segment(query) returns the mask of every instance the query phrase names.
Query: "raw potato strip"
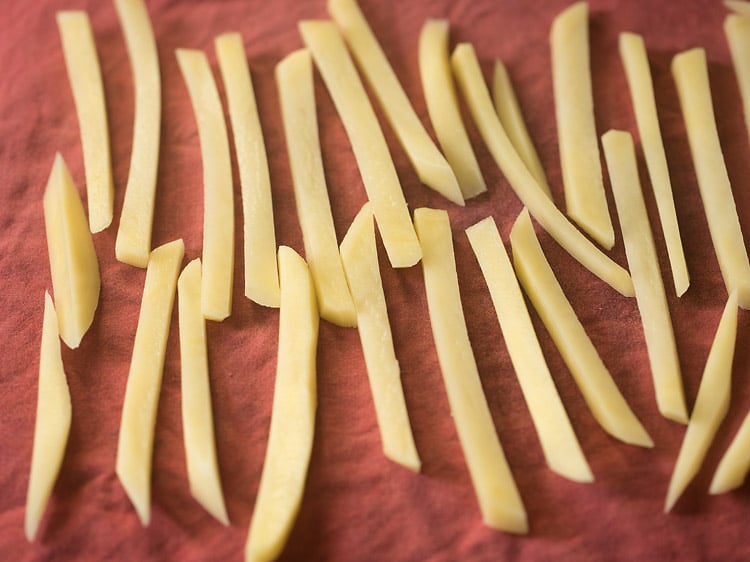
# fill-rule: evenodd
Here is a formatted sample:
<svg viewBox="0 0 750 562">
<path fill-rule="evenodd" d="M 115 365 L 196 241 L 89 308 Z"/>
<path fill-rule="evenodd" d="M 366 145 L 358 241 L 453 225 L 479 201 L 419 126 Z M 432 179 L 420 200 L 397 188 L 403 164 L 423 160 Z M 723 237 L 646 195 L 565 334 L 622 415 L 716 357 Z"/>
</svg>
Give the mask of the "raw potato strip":
<svg viewBox="0 0 750 562">
<path fill-rule="evenodd" d="M 448 41 L 449 31 L 449 24 L 447 20 L 430 19 L 425 22 L 420 33 L 419 44 L 419 67 L 424 94 L 430 119 L 442 149 L 455 174 L 464 199 L 472 198 L 486 191 L 487 187 L 464 125 L 459 107 L 450 65 Z"/>
<path fill-rule="evenodd" d="M 492 217 L 488 217 L 465 230 L 488 287 L 510 357 L 550 469 L 564 477 L 580 482 L 592 482 L 594 477 L 579 444 L 552 378 L 543 355 L 511 263 Z"/>
<path fill-rule="evenodd" d="M 114 0 L 124 34 L 132 68 L 135 93 L 135 110 L 131 158 L 128 178 L 116 241 L 115 252 L 119 261 L 138 267 L 147 267 L 150 253 L 160 142 L 161 108 L 161 81 L 157 48 L 151 24 L 144 0 Z"/>
<path fill-rule="evenodd" d="M 242 39 L 239 33 L 226 33 L 216 38 L 215 45 L 218 61 L 225 88 L 231 121 L 240 179 L 244 225 L 244 295 L 259 304 L 278 308 L 280 299 L 272 193 L 265 145 L 249 69 Z"/>
<path fill-rule="evenodd" d="M 527 167 L 545 193 L 551 198 L 551 191 L 544 170 L 526 126 L 520 106 L 511 81 L 504 64 L 501 60 L 496 59 L 494 67 L 492 92 L 495 108 L 501 123 L 507 134 L 512 144 Z"/>
<path fill-rule="evenodd" d="M 655 198 L 664 236 L 672 273 L 674 286 L 677 296 L 682 296 L 689 287 L 690 281 L 678 224 L 669 172 L 657 114 L 653 85 L 643 38 L 639 35 L 632 33 L 621 33 L 619 37 L 619 49 L 630 91 L 642 146 Z"/>
<path fill-rule="evenodd" d="M 357 314 L 347 282 L 339 251 L 326 183 L 321 152 L 316 111 L 312 62 L 309 52 L 304 48 L 287 56 L 276 66 L 276 78 L 279 94 L 282 116 L 292 174 L 297 213 L 303 236 L 306 258 L 314 281 L 321 317 L 339 326 L 352 327 L 357 325 Z"/>
<path fill-rule="evenodd" d="M 698 472 L 718 428 L 728 411 L 730 399 L 732 370 L 737 331 L 737 309 L 738 305 L 736 292 L 732 292 L 728 299 L 707 359 L 693 410 L 669 485 L 664 511 L 670 511 L 687 486 Z"/>
<path fill-rule="evenodd" d="M 60 336 L 69 348 L 77 348 L 92 322 L 99 302 L 100 286 L 100 275 L 97 257 L 83 206 L 79 194 L 62 156 L 58 153 L 55 157 L 43 198 L 44 216 L 52 283 L 57 306 L 57 316 Z"/>
<path fill-rule="evenodd" d="M 421 208 L 415 211 L 414 218 L 423 253 L 423 269 L 429 312 L 436 348 L 451 410 L 485 525 L 509 532 L 523 534 L 528 532 L 527 515 L 495 429 L 493 420 L 486 402 L 468 335 L 460 297 L 450 224 L 446 211 Z"/>
<path fill-rule="evenodd" d="M 420 260 L 421 252 L 401 186 L 382 131 L 360 79 L 335 24 L 328 21 L 301 21 L 299 29 L 305 43 L 312 55 L 347 131 L 368 197 L 373 204 L 373 211 L 392 267 L 410 267 Z"/>
<path fill-rule="evenodd" d="M 192 495 L 208 512 L 225 525 L 229 524 L 220 481 L 215 444 L 208 366 L 205 324 L 201 308 L 201 292 L 202 276 L 200 259 L 195 259 L 188 264 L 179 276 L 177 284 L 178 290 L 179 327 L 181 371 L 182 417 L 188 477 Z"/>
<path fill-rule="evenodd" d="M 149 261 L 122 412 L 116 461 L 116 473 L 135 508 L 144 527 L 150 522 L 150 486 L 154 432 L 168 335 L 177 279 L 184 252 L 183 241 L 179 239 L 153 249 Z"/>
<path fill-rule="evenodd" d="M 535 180 L 511 143 L 495 111 L 473 48 L 470 44 L 459 44 L 452 55 L 453 69 L 476 124 L 493 157 L 515 192 L 534 217 L 553 238 L 587 269 L 625 296 L 633 296 L 633 286 L 629 274 L 597 248 L 566 219 Z"/>
<path fill-rule="evenodd" d="M 710 494 L 719 494 L 741 487 L 750 469 L 750 414 L 747 414 L 741 426 L 721 460 L 717 468 L 709 488 Z"/>
<path fill-rule="evenodd" d="M 750 16 L 750 2 L 743 0 L 724 0 L 724 4 L 727 8 L 731 10 L 737 14 L 743 16 Z"/>
<path fill-rule="evenodd" d="M 341 244 L 341 255 L 357 312 L 358 329 L 363 350 L 384 451 L 386 457 L 416 472 L 420 470 L 421 464 L 412 435 L 401 382 L 399 362 L 396 358 L 379 267 L 372 214 L 370 204 L 366 203 L 356 216 Z"/>
<path fill-rule="evenodd" d="M 577 2 L 559 14 L 553 22 L 550 34 L 554 96 L 565 197 L 568 215 L 605 248 L 610 249 L 614 244 L 614 231 L 609 214 L 603 183 L 600 157 L 595 123 L 590 65 L 588 22 L 588 3 Z"/>
<path fill-rule="evenodd" d="M 434 144 L 417 115 L 360 8 L 356 0 L 328 0 L 328 11 L 340 29 L 361 70 L 368 81 L 422 183 L 441 194 L 454 203 L 464 206 L 464 199 L 455 175 L 450 165 Z"/>
<path fill-rule="evenodd" d="M 113 216 L 113 200 L 114 196 L 107 115 L 101 73 L 93 35 L 88 15 L 83 11 L 62 11 L 57 13 L 57 22 L 62 41 L 64 57 L 78 117 L 85 169 L 90 229 L 92 233 L 99 232 L 110 226 Z"/>
<path fill-rule="evenodd" d="M 68 438 L 71 421 L 71 400 L 62 360 L 56 313 L 49 293 L 45 293 L 45 303 L 40 355 L 37 407 L 30 472 L 25 514 L 25 534 L 28 541 L 33 541 L 61 466 Z"/>
<path fill-rule="evenodd" d="M 748 12 L 744 15 L 731 14 L 726 17 L 724 23 L 724 29 L 741 95 L 746 128 L 750 134 L 750 68 L 747 67 L 750 63 L 750 16 L 750 2 L 741 2 L 748 7 Z"/>
<path fill-rule="evenodd" d="M 571 306 L 545 257 L 535 233 L 528 210 L 524 210 L 516 220 L 510 235 L 516 275 L 560 352 L 594 417 L 604 429 L 614 437 L 630 444 L 653 448 L 652 440 L 623 397 Z"/>
<path fill-rule="evenodd" d="M 207 57 L 202 51 L 189 49 L 177 49 L 176 54 L 179 66 L 186 83 L 197 122 L 203 165 L 204 194 L 203 258 L 202 309 L 205 317 L 211 320 L 222 321 L 231 314 L 234 261 L 234 219 L 232 174 L 227 131 L 220 99 Z"/>
<path fill-rule="evenodd" d="M 672 72 L 677 88 L 699 186 L 712 240 L 728 293 L 737 290 L 739 306 L 746 309 L 750 308 L 750 265 L 724 160 L 714 117 L 705 52 L 699 47 L 676 55 L 672 62 Z"/>
<path fill-rule="evenodd" d="M 295 519 L 301 502 L 313 443 L 316 405 L 316 353 L 319 319 L 312 279 L 305 261 L 291 248 L 281 245 L 278 255 L 281 289 L 278 360 L 269 438 L 257 497 L 245 549 L 245 560 L 250 561 L 269 561 L 275 559 L 283 548 Z"/>
<path fill-rule="evenodd" d="M 626 254 L 635 288 L 636 299 L 641 317 L 659 411 L 667 418 L 686 424 L 688 419 L 682 385 L 679 362 L 670 315 L 654 242 L 640 185 L 634 146 L 630 132 L 610 130 L 601 137 L 623 237 Z"/>
</svg>

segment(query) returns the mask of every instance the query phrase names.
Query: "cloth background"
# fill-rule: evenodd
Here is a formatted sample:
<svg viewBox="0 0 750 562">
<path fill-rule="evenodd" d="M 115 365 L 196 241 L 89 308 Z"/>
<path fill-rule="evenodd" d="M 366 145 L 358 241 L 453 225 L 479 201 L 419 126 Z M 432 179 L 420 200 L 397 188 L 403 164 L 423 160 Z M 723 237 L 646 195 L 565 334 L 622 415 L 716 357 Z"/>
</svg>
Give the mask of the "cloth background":
<svg viewBox="0 0 750 562">
<path fill-rule="evenodd" d="M 0 417 L 0 560 L 240 560 L 258 487 L 268 435 L 276 360 L 278 311 L 257 306 L 242 295 L 241 206 L 236 203 L 237 234 L 233 316 L 207 325 L 219 465 L 231 524 L 223 528 L 190 497 L 182 442 L 176 309 L 169 340 L 155 435 L 151 526 L 143 529 L 114 472 L 118 428 L 145 271 L 116 262 L 113 247 L 130 163 L 134 87 L 123 37 L 112 3 L 92 0 L 46 0 L 38 2 L 3 2 L 0 25 L 0 278 L 2 283 Z M 748 313 L 741 313 L 730 410 L 698 476 L 669 516 L 662 513 L 667 486 L 685 428 L 658 415 L 637 306 L 584 270 L 543 232 L 540 239 L 561 283 L 622 392 L 656 443 L 651 451 L 614 441 L 597 425 L 538 317 L 531 312 L 545 356 L 597 482 L 587 485 L 566 481 L 548 470 L 515 376 L 484 281 L 463 230 L 487 215 L 494 216 L 505 240 L 521 205 L 491 159 L 470 119 L 467 124 L 490 190 L 460 209 L 421 185 L 378 110 L 409 205 L 448 208 L 452 222 L 459 280 L 469 333 L 493 419 L 528 512 L 531 531 L 522 538 L 484 527 L 450 414 L 433 343 L 420 267 L 391 270 L 379 241 L 382 274 L 409 413 L 423 468 L 417 475 L 384 459 L 357 332 L 321 322 L 318 355 L 319 400 L 314 444 L 303 502 L 281 560 L 698 560 L 749 560 L 747 533 L 750 498 L 748 487 L 716 498 L 706 492 L 717 463 L 750 406 Z M 719 132 L 747 243 L 750 230 L 750 152 L 737 85 L 722 28 L 725 9 L 718 1 L 656 2 L 591 1 L 590 40 L 597 129 L 624 128 L 637 135 L 629 95 L 617 49 L 617 33 L 628 30 L 645 35 L 692 284 L 684 297 L 675 298 L 660 227 L 654 229 L 672 316 L 688 405 L 692 407 L 726 293 L 712 248 L 669 64 L 675 53 L 694 46 L 706 47 Z M 93 324 L 78 350 L 62 349 L 73 405 L 72 428 L 62 467 L 35 544 L 25 542 L 23 520 L 33 435 L 44 290 L 51 290 L 41 198 L 56 150 L 62 152 L 81 191 L 84 179 L 78 124 L 55 22 L 56 10 L 85 8 L 90 14 L 102 68 L 109 117 L 115 188 L 115 220 L 109 229 L 94 236 L 102 274 L 101 301 Z M 148 3 L 159 50 L 163 88 L 163 117 L 153 246 L 181 237 L 186 241 L 185 263 L 202 253 L 202 170 L 195 119 L 173 51 L 180 46 L 206 49 L 217 77 L 213 38 L 230 29 L 242 32 L 254 80 L 270 164 L 278 242 L 303 252 L 273 72 L 282 57 L 303 45 L 295 24 L 302 18 L 327 18 L 324 1 L 152 1 Z M 563 200 L 552 91 L 548 34 L 552 18 L 567 5 L 562 1 L 421 0 L 408 2 L 362 0 L 362 7 L 422 120 L 428 122 L 417 63 L 417 35 L 427 17 L 449 18 L 452 42 L 473 41 L 487 79 L 496 56 L 505 60 L 559 206 Z M 327 91 L 316 73 L 318 116 L 333 215 L 339 240 L 366 197 L 351 149 Z M 657 225 L 654 201 L 639 148 L 641 178 L 652 223 Z M 612 258 L 626 264 L 612 197 L 606 186 L 618 237 Z M 235 195 L 240 202 L 235 164 Z"/>
</svg>

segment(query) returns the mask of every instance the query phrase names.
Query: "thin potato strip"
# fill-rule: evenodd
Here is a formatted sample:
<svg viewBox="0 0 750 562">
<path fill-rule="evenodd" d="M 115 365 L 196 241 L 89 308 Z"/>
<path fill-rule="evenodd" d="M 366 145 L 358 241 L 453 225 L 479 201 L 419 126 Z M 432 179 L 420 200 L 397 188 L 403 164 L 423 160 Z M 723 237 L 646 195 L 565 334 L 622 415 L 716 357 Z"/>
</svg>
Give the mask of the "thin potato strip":
<svg viewBox="0 0 750 562">
<path fill-rule="evenodd" d="M 750 2 L 741 2 L 749 7 L 746 15 L 731 14 L 726 17 L 724 23 L 724 30 L 731 56 L 733 65 L 737 79 L 742 100 L 746 129 L 750 134 L 750 69 L 747 65 L 750 65 Z"/>
<path fill-rule="evenodd" d="M 721 460 L 712 479 L 709 490 L 710 494 L 717 494 L 724 493 L 742 486 L 750 469 L 750 412 L 743 421 L 741 426 Z"/>
<path fill-rule="evenodd" d="M 724 4 L 728 9 L 732 11 L 736 14 L 742 16 L 750 16 L 750 2 L 743 0 L 724 0 Z"/>
</svg>

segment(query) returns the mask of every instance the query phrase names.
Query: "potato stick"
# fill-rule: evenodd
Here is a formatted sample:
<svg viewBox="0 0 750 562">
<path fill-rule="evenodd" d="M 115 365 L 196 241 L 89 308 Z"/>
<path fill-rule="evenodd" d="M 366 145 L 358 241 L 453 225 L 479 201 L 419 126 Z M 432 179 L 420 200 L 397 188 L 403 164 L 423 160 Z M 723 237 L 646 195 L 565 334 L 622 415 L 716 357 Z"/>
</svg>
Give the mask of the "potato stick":
<svg viewBox="0 0 750 562">
<path fill-rule="evenodd" d="M 80 196 L 62 156 L 58 153 L 55 157 L 43 198 L 44 217 L 51 275 L 56 303 L 60 336 L 68 347 L 77 348 L 92 322 L 98 305 L 101 285 L 98 260 Z"/>
<path fill-rule="evenodd" d="M 473 48 L 470 44 L 460 44 L 456 48 L 452 57 L 453 69 L 478 129 L 493 157 L 515 192 L 534 217 L 553 238 L 587 269 L 625 296 L 633 296 L 633 286 L 628 272 L 605 255 L 569 222 L 544 192 L 527 168 L 511 143 L 495 111 Z"/>
<path fill-rule="evenodd" d="M 680 368 L 675 339 L 660 269 L 639 180 L 635 152 L 632 138 L 628 132 L 611 130 L 601 137 L 623 237 L 626 254 L 634 285 L 637 304 L 641 317 L 659 411 L 667 418 L 687 424 L 688 418 L 682 386 Z"/>
<path fill-rule="evenodd" d="M 528 211 L 524 209 L 516 220 L 510 235 L 516 274 L 522 286 L 545 325 L 562 356 L 594 417 L 603 428 L 614 437 L 626 443 L 653 448 L 652 440 L 620 392 L 560 286 L 543 252 L 535 233 Z"/>
<path fill-rule="evenodd" d="M 282 117 L 292 175 L 297 214 L 302 232 L 306 257 L 314 283 L 321 317 L 337 325 L 348 327 L 356 326 L 357 314 L 347 282 L 339 251 L 326 183 L 321 152 L 316 111 L 312 62 L 309 52 L 304 48 L 287 56 L 276 66 L 276 78 L 280 100 Z"/>
<path fill-rule="evenodd" d="M 743 0 L 724 0 L 724 4 L 727 8 L 735 13 L 735 14 L 743 16 L 750 16 L 750 2 Z"/>
<path fill-rule="evenodd" d="M 498 437 L 482 388 L 478 371 L 468 335 L 460 297 L 450 224 L 446 211 L 421 208 L 415 211 L 414 218 L 423 253 L 423 270 L 429 313 L 440 366 L 453 418 L 485 524 L 490 527 L 513 533 L 524 534 L 528 532 L 527 515 Z"/>
<path fill-rule="evenodd" d="M 542 165 L 527 129 L 519 103 L 505 66 L 501 60 L 495 59 L 492 94 L 495 108 L 501 123 L 514 147 L 524 163 L 546 194 L 551 198 L 551 191 Z"/>
<path fill-rule="evenodd" d="M 283 548 L 297 514 L 302 498 L 313 443 L 316 405 L 316 352 L 319 320 L 313 284 L 307 265 L 301 257 L 289 247 L 281 246 L 278 255 L 281 289 L 278 359 L 269 438 L 257 497 L 245 549 L 245 560 L 250 561 L 274 560 Z"/>
<path fill-rule="evenodd" d="M 181 408 L 188 477 L 191 494 L 208 512 L 225 525 L 229 524 L 222 491 L 216 452 L 208 366 L 205 322 L 201 308 L 201 290 L 202 276 L 200 259 L 194 259 L 184 269 L 177 280 L 178 294 L 179 326 L 181 372 Z"/>
<path fill-rule="evenodd" d="M 122 412 L 116 460 L 116 473 L 135 508 L 144 527 L 150 522 L 150 487 L 154 432 L 167 342 L 177 279 L 184 252 L 183 240 L 178 239 L 154 249 L 149 260 Z"/>
<path fill-rule="evenodd" d="M 233 185 L 227 131 L 220 99 L 207 57 L 202 51 L 189 49 L 176 49 L 176 55 L 180 69 L 187 86 L 197 123 L 203 164 L 204 195 L 203 259 L 202 308 L 204 316 L 208 319 L 222 321 L 231 314 L 234 265 L 234 230 Z"/>
<path fill-rule="evenodd" d="M 448 162 L 435 145 L 418 117 L 367 21 L 355 0 L 328 0 L 328 11 L 338 26 L 361 70 L 379 101 L 383 110 L 422 183 L 459 205 L 464 206 L 464 199 L 455 175 Z"/>
<path fill-rule="evenodd" d="M 619 37 L 619 49 L 630 91 L 640 138 L 664 236 L 672 273 L 674 286 L 677 296 L 682 296 L 689 286 L 690 281 L 678 224 L 669 172 L 657 114 L 653 85 L 643 38 L 639 35 L 631 33 L 621 33 Z"/>
<path fill-rule="evenodd" d="M 447 20 L 438 20 L 432 19 L 425 22 L 420 33 L 419 44 L 419 66 L 423 90 L 430 119 L 441 147 L 455 174 L 464 199 L 469 199 L 486 191 L 487 187 L 467 133 L 460 111 L 450 66 L 448 42 L 449 34 L 449 24 Z"/>
<path fill-rule="evenodd" d="M 740 487 L 744 482 L 750 467 L 750 412 L 745 418 L 741 426 L 721 460 L 712 479 L 709 490 L 710 494 L 720 494 Z"/>
<path fill-rule="evenodd" d="M 271 186 L 265 144 L 260 122 L 250 73 L 241 36 L 237 33 L 227 33 L 215 38 L 215 48 L 228 102 L 240 179 L 244 226 L 244 289 L 246 297 L 261 305 L 278 308 L 280 296 L 277 261 L 277 251 Z"/>
<path fill-rule="evenodd" d="M 565 198 L 568 215 L 606 249 L 612 249 L 615 239 L 603 185 L 601 165 L 595 122 L 589 55 L 588 6 L 587 2 L 577 2 L 560 13 L 553 22 L 550 35 L 554 97 Z"/>
<path fill-rule="evenodd" d="M 741 2 L 748 7 L 748 13 L 744 15 L 731 14 L 726 17 L 724 23 L 724 29 L 741 95 L 746 128 L 750 134 L 750 68 L 747 67 L 750 63 L 750 16 L 750 2 Z"/>
<path fill-rule="evenodd" d="M 63 366 L 56 313 L 49 293 L 45 293 L 45 302 L 40 355 L 37 405 L 32 454 L 25 512 L 25 536 L 30 543 L 34 540 L 42 517 L 61 467 L 68 438 L 71 421 L 71 401 L 65 372 Z"/>
<path fill-rule="evenodd" d="M 687 486 L 698 472 L 718 428 L 728 411 L 731 391 L 731 378 L 737 331 L 737 294 L 733 291 L 729 296 L 707 359 L 693 410 L 669 485 L 664 511 L 670 511 Z"/>
<path fill-rule="evenodd" d="M 685 122 L 689 144 L 711 236 L 728 294 L 736 289 L 740 308 L 750 308 L 750 265 L 724 160 L 714 117 L 705 53 L 704 49 L 696 48 L 676 55 L 672 62 L 672 73 L 675 80 Z"/>
<path fill-rule="evenodd" d="M 384 452 L 388 458 L 416 472 L 420 470 L 421 462 L 416 449 L 409 421 L 400 375 L 400 368 L 395 353 L 378 261 L 371 205 L 367 202 L 356 216 L 341 244 L 341 255 L 357 312 L 357 322 Z"/>
<path fill-rule="evenodd" d="M 62 42 L 65 61 L 79 122 L 85 171 L 90 229 L 92 233 L 99 232 L 110 226 L 113 216 L 113 202 L 114 196 L 107 115 L 101 73 L 93 35 L 88 15 L 83 11 L 62 11 L 57 13 L 57 22 Z"/>
<path fill-rule="evenodd" d="M 138 267 L 147 267 L 150 253 L 160 142 L 161 108 L 161 81 L 157 48 L 151 24 L 144 0 L 115 0 L 115 5 L 124 33 L 133 73 L 135 109 L 132 150 L 128 178 L 116 241 L 115 252 L 119 261 Z"/>
<path fill-rule="evenodd" d="M 305 43 L 312 55 L 336 107 L 350 140 L 369 200 L 373 202 L 373 211 L 392 267 L 410 267 L 420 260 L 421 252 L 401 186 L 383 134 L 373 109 L 344 43 L 335 25 L 328 21 L 308 21 L 300 22 L 299 29 Z"/>
<path fill-rule="evenodd" d="M 466 229 L 466 233 L 481 269 L 489 290 L 507 348 L 549 468 L 564 477 L 579 482 L 592 482 L 594 477 L 586 460 L 553 381 L 540 347 L 514 271 L 492 217 L 488 217 Z"/>
</svg>

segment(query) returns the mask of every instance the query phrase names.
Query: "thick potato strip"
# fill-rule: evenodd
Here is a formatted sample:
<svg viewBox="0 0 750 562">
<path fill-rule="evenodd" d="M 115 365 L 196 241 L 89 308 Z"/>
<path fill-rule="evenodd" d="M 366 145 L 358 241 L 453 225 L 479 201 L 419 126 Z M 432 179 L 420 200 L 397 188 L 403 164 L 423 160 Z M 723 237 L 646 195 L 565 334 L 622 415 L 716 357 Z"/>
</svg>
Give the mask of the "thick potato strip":
<svg viewBox="0 0 750 562">
<path fill-rule="evenodd" d="M 553 238 L 587 269 L 625 296 L 633 296 L 633 285 L 628 272 L 605 255 L 571 224 L 546 195 L 520 157 L 510 141 L 495 111 L 473 48 L 470 44 L 459 44 L 452 55 L 453 69 L 476 124 L 493 157 L 515 192 L 534 217 Z"/>
<path fill-rule="evenodd" d="M 257 497 L 245 549 L 246 561 L 269 561 L 275 559 L 283 548 L 297 514 L 302 498 L 313 442 L 317 401 L 316 390 L 316 354 L 319 320 L 313 284 L 307 265 L 301 257 L 289 247 L 281 246 L 278 255 L 281 289 L 278 359 L 269 438 Z"/>
<path fill-rule="evenodd" d="M 721 460 L 712 479 L 709 490 L 710 494 L 717 494 L 724 493 L 742 486 L 750 469 L 750 412 L 745 418 L 741 426 Z"/>
<path fill-rule="evenodd" d="M 122 412 L 116 460 L 116 473 L 135 508 L 143 525 L 148 526 L 150 519 L 151 472 L 154 432 L 168 335 L 177 280 L 184 252 L 183 241 L 178 239 L 154 249 L 149 260 Z"/>
<path fill-rule="evenodd" d="M 483 392 L 475 359 L 471 348 L 460 298 L 451 231 L 448 214 L 441 210 L 421 208 L 415 211 L 415 224 L 423 252 L 423 271 L 430 318 L 440 366 L 453 418 L 485 524 L 493 528 L 513 533 L 524 534 L 528 532 L 527 515 L 501 445 Z"/>
</svg>

